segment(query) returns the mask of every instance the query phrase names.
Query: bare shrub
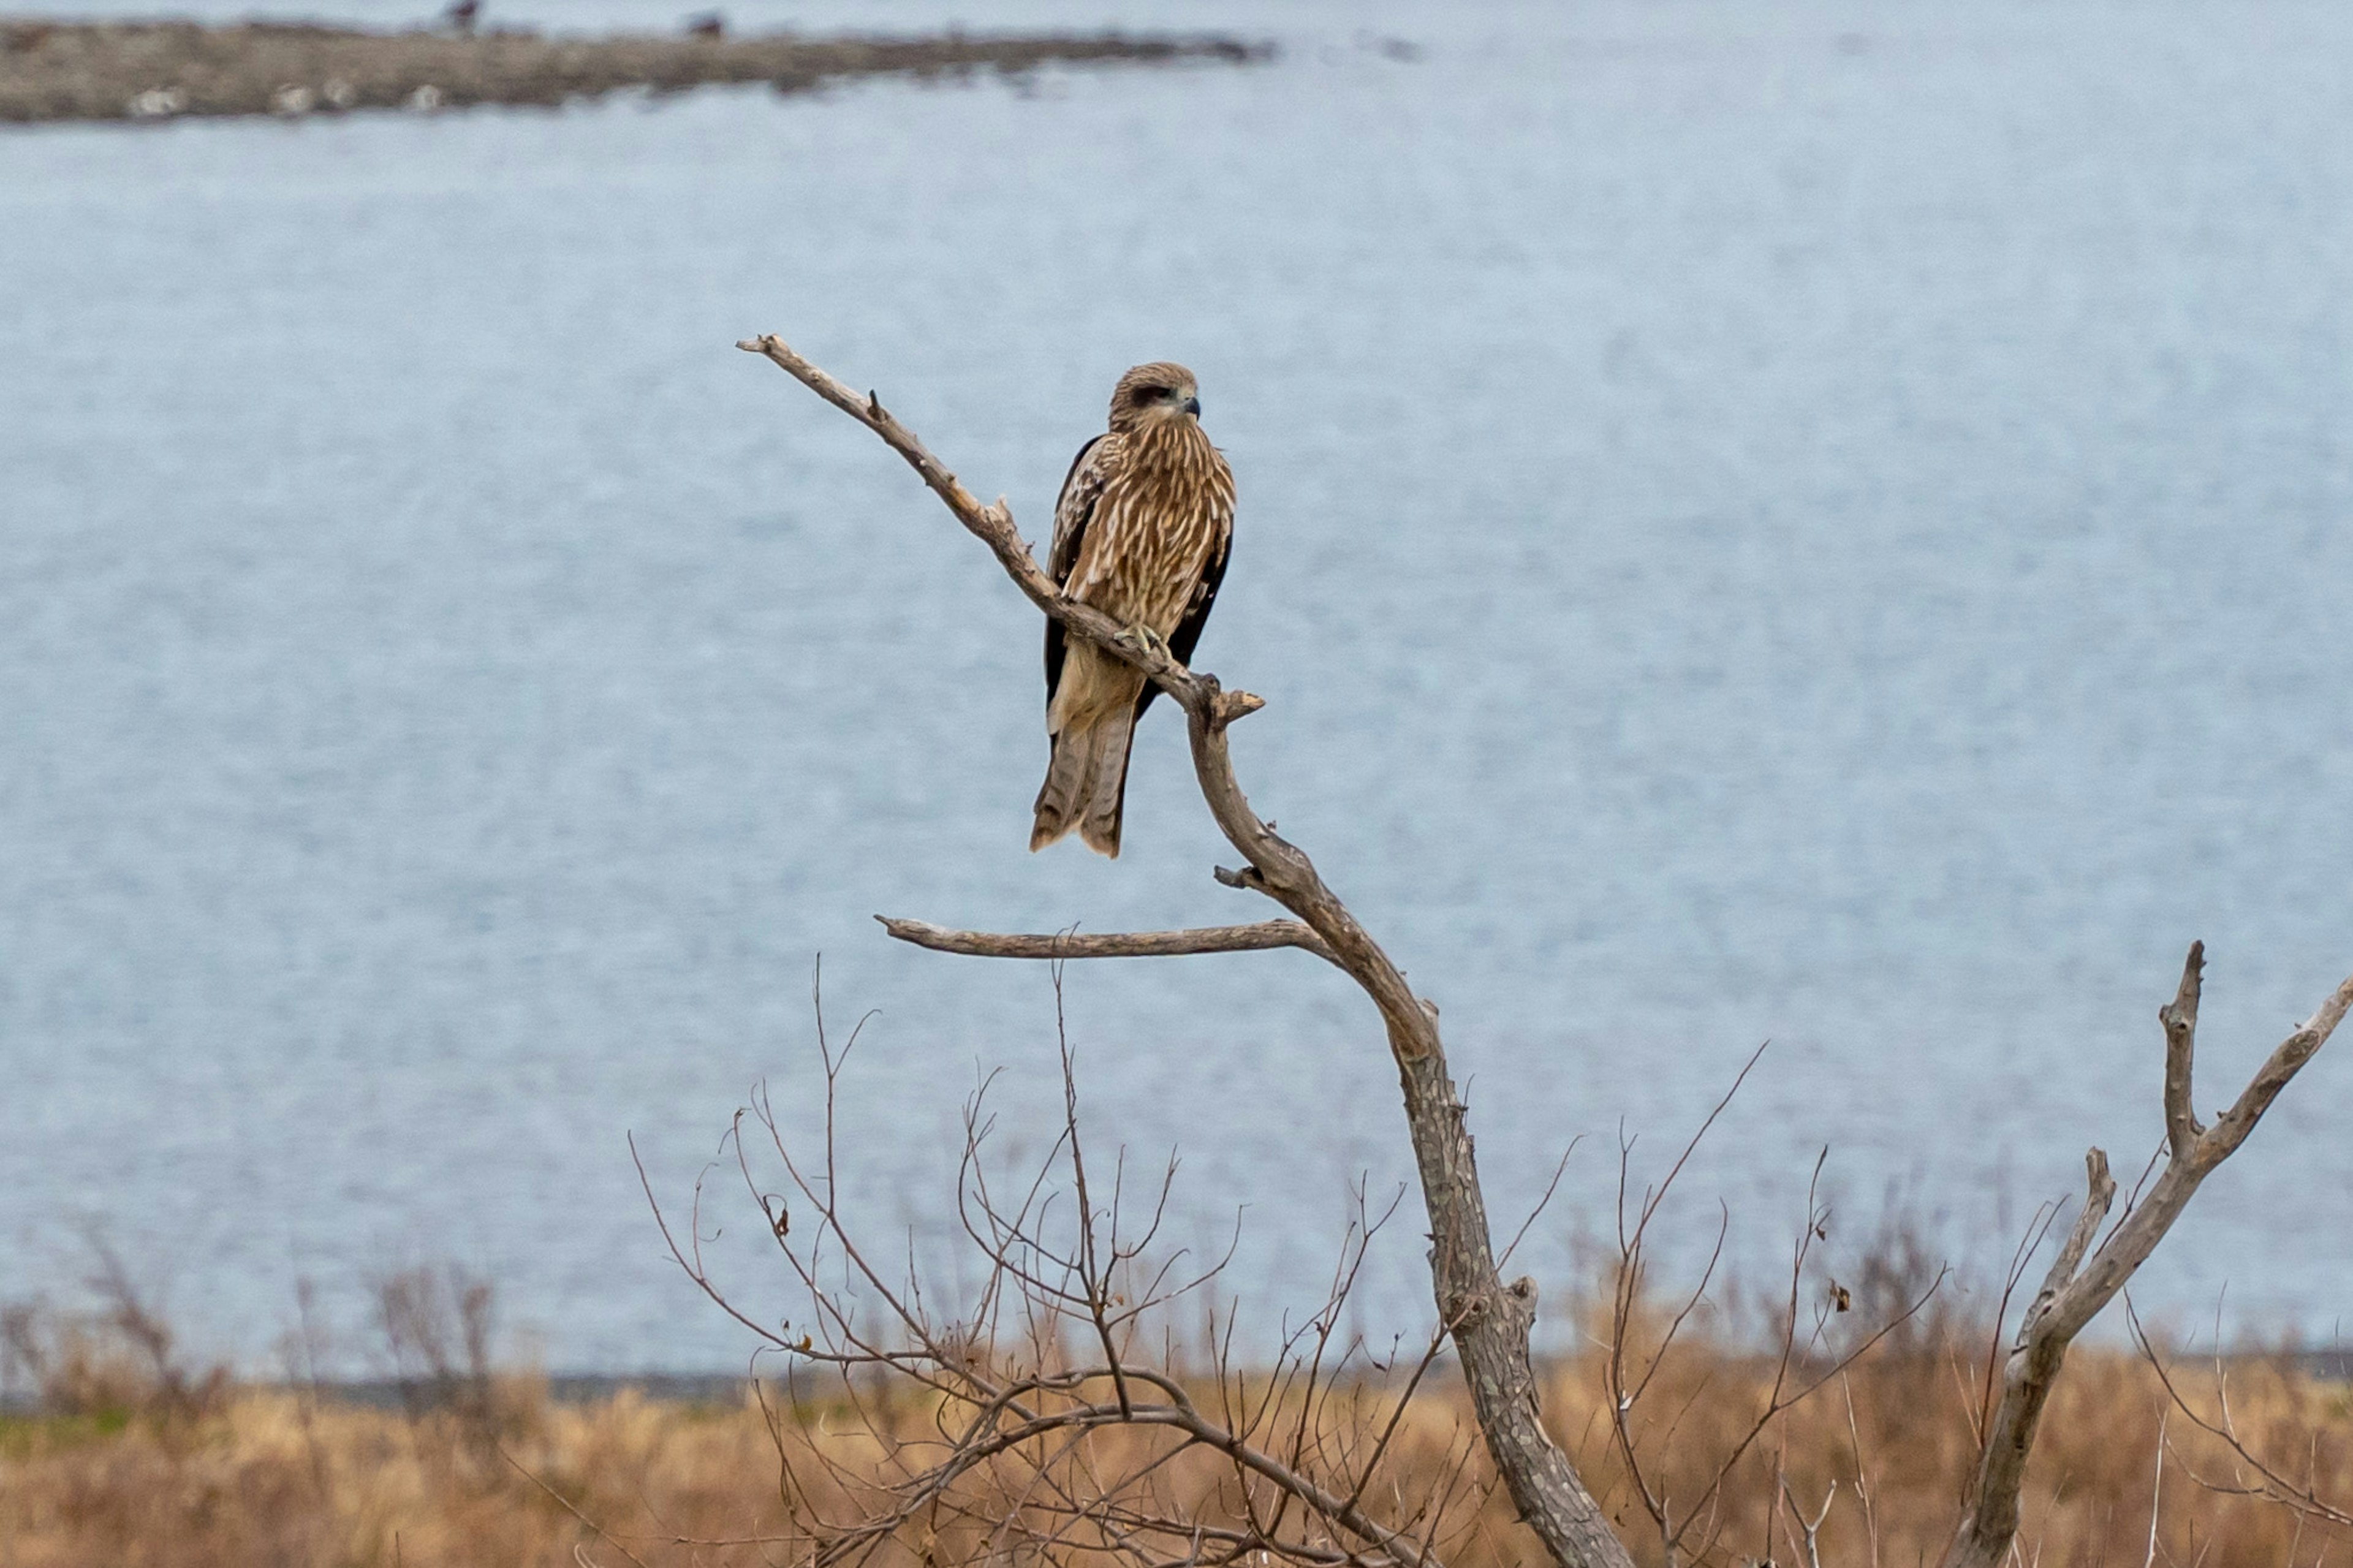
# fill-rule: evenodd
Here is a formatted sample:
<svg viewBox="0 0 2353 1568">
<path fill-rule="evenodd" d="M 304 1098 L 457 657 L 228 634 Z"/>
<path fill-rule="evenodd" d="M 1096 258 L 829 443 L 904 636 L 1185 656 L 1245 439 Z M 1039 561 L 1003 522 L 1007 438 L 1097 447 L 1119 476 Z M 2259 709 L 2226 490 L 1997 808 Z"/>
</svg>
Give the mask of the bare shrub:
<svg viewBox="0 0 2353 1568">
<path fill-rule="evenodd" d="M 497 1297 L 491 1282 L 453 1262 L 421 1264 L 378 1275 L 371 1282 L 374 1318 L 405 1409 L 413 1424 L 445 1439 L 441 1447 L 480 1481 L 494 1480 L 502 1473 L 501 1445 L 529 1431 L 543 1404 L 543 1384 L 534 1376 L 501 1373 L 493 1361 Z"/>
<path fill-rule="evenodd" d="M 1414 1395 L 1447 1345 L 1442 1332 L 1407 1346 L 1374 1347 L 1342 1326 L 1368 1248 L 1396 1209 L 1356 1205 L 1322 1301 L 1264 1357 L 1235 1357 L 1236 1314 L 1213 1294 L 1228 1261 L 1155 1252 L 1175 1176 L 1173 1164 L 1139 1184 L 1123 1156 L 1091 1166 L 1070 1045 L 1062 1039 L 1062 1126 L 1042 1163 L 1020 1175 L 991 1174 L 987 1085 L 967 1100 L 955 1202 L 967 1287 L 947 1300 L 911 1260 L 890 1264 L 852 1225 L 836 1158 L 835 1104 L 850 1043 L 835 1051 L 819 1016 L 818 1047 L 826 1089 L 824 1131 L 808 1151 L 790 1140 L 763 1093 L 729 1134 L 737 1170 L 799 1289 L 803 1309 L 784 1323 L 755 1316 L 724 1292 L 703 1258 L 702 1194 L 681 1226 L 662 1225 L 679 1263 L 700 1288 L 796 1369 L 759 1400 L 775 1447 L 785 1521 L 769 1541 L 805 1564 L 1105 1559 L 1126 1563 L 1430 1564 L 1476 1531 L 1493 1473 L 1478 1462 L 1476 1426 L 1414 1419 Z M 806 1440 L 815 1427 L 850 1438 L 835 1445 Z"/>
<path fill-rule="evenodd" d="M 1621 1142 L 1617 1210 L 1618 1254 L 1609 1279 L 1608 1318 L 1600 1325 L 1610 1423 L 1622 1475 L 1655 1531 L 1662 1562 L 1708 1561 L 1731 1523 L 1725 1506 L 1738 1472 L 1761 1466 L 1788 1415 L 1915 1320 L 1946 1281 L 1941 1266 L 1918 1281 L 1913 1295 L 1889 1300 L 1876 1317 L 1853 1318 L 1853 1291 L 1821 1270 L 1817 1247 L 1831 1237 L 1831 1213 L 1820 1194 L 1827 1150 L 1816 1160 L 1784 1289 L 1765 1302 L 1765 1342 L 1745 1358 L 1754 1370 L 1741 1391 L 1720 1390 L 1707 1402 L 1708 1384 L 1681 1373 L 1691 1345 L 1677 1343 L 1708 1303 L 1729 1226 L 1729 1212 L 1719 1203 L 1715 1244 L 1696 1282 L 1671 1307 L 1662 1307 L 1650 1278 L 1650 1237 L 1688 1162 L 1764 1054 L 1760 1047 L 1659 1182 L 1636 1196 L 1630 1186 L 1630 1144 Z M 1891 1259 L 1867 1269 L 1881 1292 L 1915 1270 Z M 1713 1370 L 1739 1352 L 1718 1335 L 1699 1356 Z M 1787 1482 L 1778 1462 L 1764 1493 L 1777 1508 L 1787 1500 Z M 1823 1519 L 1798 1517 L 1805 1550 L 1813 1550 Z"/>
<path fill-rule="evenodd" d="M 150 1291 L 142 1288 L 111 1244 L 93 1229 L 84 1237 L 92 1262 L 82 1285 L 91 1305 L 68 1310 L 34 1302 L 17 1302 L 0 1309 L 0 1387 L 50 1414 L 120 1420 L 141 1416 L 183 1423 L 215 1410 L 230 1379 L 222 1363 L 197 1364 L 185 1354 L 166 1317 Z"/>
</svg>

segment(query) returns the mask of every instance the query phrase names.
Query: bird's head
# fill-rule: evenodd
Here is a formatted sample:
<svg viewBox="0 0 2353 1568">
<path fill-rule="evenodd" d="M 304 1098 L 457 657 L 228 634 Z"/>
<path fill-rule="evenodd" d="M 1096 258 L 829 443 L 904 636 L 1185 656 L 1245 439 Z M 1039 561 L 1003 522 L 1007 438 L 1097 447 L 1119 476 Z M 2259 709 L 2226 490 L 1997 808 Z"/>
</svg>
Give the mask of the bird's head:
<svg viewBox="0 0 2353 1568">
<path fill-rule="evenodd" d="M 1197 419 L 1201 410 L 1194 374 L 1181 365 L 1164 362 L 1135 366 L 1124 374 L 1114 389 L 1110 410 L 1110 427 L 1115 431 L 1139 430 L 1161 421 Z"/>
</svg>

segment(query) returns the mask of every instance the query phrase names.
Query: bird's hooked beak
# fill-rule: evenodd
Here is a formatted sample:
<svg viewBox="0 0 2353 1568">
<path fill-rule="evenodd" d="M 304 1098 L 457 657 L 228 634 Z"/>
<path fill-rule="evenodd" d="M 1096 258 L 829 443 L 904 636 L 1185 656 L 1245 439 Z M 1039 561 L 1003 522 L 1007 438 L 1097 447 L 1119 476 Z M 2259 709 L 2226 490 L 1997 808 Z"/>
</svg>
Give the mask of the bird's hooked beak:
<svg viewBox="0 0 2353 1568">
<path fill-rule="evenodd" d="M 1201 412 L 1201 403 L 1197 395 L 1188 395 L 1184 400 L 1181 406 L 1184 413 L 1198 417 Z"/>
</svg>

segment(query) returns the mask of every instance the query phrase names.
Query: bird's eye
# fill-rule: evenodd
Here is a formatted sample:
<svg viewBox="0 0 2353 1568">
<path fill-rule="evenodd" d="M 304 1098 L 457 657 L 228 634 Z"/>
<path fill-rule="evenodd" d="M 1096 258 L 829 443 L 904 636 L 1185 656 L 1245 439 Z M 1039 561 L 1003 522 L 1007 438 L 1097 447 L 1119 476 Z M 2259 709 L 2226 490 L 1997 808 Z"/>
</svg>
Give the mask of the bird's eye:
<svg viewBox="0 0 2353 1568">
<path fill-rule="evenodd" d="M 1139 403 L 1147 403 L 1166 398 L 1171 395 L 1171 389 L 1166 386 L 1149 385 L 1137 388 L 1134 394 L 1134 400 Z"/>
</svg>

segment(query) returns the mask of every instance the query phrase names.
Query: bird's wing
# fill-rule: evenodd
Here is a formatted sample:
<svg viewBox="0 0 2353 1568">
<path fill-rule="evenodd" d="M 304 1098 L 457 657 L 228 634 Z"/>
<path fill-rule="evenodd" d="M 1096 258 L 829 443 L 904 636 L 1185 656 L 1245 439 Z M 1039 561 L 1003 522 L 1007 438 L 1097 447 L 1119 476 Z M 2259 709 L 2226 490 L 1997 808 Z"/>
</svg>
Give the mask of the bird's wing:
<svg viewBox="0 0 2353 1568">
<path fill-rule="evenodd" d="M 1097 436 L 1082 446 L 1072 460 L 1057 501 L 1047 571 L 1058 585 L 1066 584 L 1079 559 L 1085 535 L 1098 501 L 1115 468 L 1120 444 L 1115 437 Z M 1064 660 L 1065 642 L 1061 623 L 1050 617 L 1046 626 L 1045 663 L 1048 701 L 1053 699 Z"/>
<path fill-rule="evenodd" d="M 1210 613 L 1228 565 L 1231 539 L 1231 520 L 1229 512 L 1217 534 L 1214 545 L 1176 627 L 1168 639 L 1170 651 L 1179 662 L 1189 666 L 1195 648 Z M 1161 689 L 1148 680 L 1138 699 L 1134 714 L 1139 720 Z"/>
</svg>

